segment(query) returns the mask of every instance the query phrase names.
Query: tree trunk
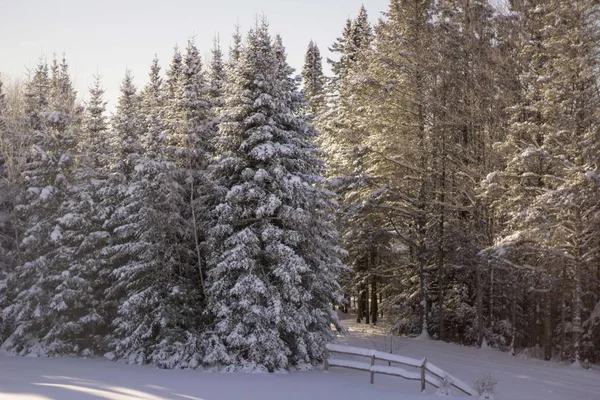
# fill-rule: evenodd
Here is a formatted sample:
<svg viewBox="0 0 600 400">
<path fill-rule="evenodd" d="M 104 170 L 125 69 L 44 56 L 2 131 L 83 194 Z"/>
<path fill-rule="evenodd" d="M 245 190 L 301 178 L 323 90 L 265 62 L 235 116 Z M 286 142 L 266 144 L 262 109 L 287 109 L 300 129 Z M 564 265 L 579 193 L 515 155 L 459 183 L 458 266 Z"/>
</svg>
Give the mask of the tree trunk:
<svg viewBox="0 0 600 400">
<path fill-rule="evenodd" d="M 476 300 L 477 304 L 477 316 L 478 338 L 477 343 L 479 348 L 482 346 L 484 339 L 483 309 L 483 292 L 481 275 L 480 268 L 480 263 L 478 263 L 475 268 L 477 292 L 477 296 Z"/>
<path fill-rule="evenodd" d="M 544 356 L 545 360 L 550 360 L 552 357 L 552 338 L 551 315 L 551 293 L 549 289 L 544 295 L 545 315 L 544 322 Z"/>
<path fill-rule="evenodd" d="M 374 275 L 372 278 L 371 291 L 371 315 L 372 323 L 376 325 L 378 318 L 378 305 L 377 284 L 377 279 Z"/>
<path fill-rule="evenodd" d="M 512 293 L 511 298 L 511 346 L 510 351 L 513 356 L 515 355 L 516 345 L 516 335 L 517 313 L 517 301 L 516 290 L 514 285 L 516 284 L 516 278 L 513 283 Z"/>
<path fill-rule="evenodd" d="M 566 356 L 566 297 L 567 285 L 566 266 L 563 265 L 562 276 L 561 304 L 561 352 L 560 356 L 561 360 L 565 360 Z"/>
<path fill-rule="evenodd" d="M 490 270 L 490 290 L 489 297 L 490 295 L 489 304 L 489 324 L 492 329 L 494 326 L 494 265 L 492 262 Z"/>
<path fill-rule="evenodd" d="M 582 306 L 581 291 L 581 274 L 582 254 L 581 244 L 583 240 L 583 230 L 581 226 L 582 221 L 579 207 L 575 207 L 575 215 L 576 233 L 574 251 L 575 249 L 574 260 L 574 278 L 575 282 L 573 319 L 572 323 L 573 327 L 573 344 L 574 348 L 575 364 L 580 364 L 580 350 L 582 327 L 581 310 Z"/>
<path fill-rule="evenodd" d="M 363 307 L 365 319 L 365 324 L 370 324 L 370 320 L 369 299 L 369 287 L 368 283 L 364 283 Z"/>
<path fill-rule="evenodd" d="M 363 289 L 362 284 L 358 286 L 358 292 L 356 301 L 357 305 L 357 323 L 361 323 L 362 321 L 363 316 L 364 312 L 363 307 L 364 303 L 363 300 L 364 293 L 363 295 Z"/>
</svg>

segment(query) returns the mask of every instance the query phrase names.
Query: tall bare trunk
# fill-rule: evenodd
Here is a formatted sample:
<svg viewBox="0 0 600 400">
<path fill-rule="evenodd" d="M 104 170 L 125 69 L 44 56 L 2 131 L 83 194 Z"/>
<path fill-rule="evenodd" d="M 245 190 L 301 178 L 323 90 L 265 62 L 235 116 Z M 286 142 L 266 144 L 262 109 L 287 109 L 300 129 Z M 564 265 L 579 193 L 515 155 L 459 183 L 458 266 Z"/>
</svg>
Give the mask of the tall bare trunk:
<svg viewBox="0 0 600 400">
<path fill-rule="evenodd" d="M 544 295 L 545 314 L 544 323 L 544 356 L 545 360 L 550 360 L 552 357 L 552 342 L 551 309 L 551 292 L 549 289 Z"/>
<path fill-rule="evenodd" d="M 475 268 L 477 297 L 476 299 L 477 305 L 477 318 L 478 336 L 477 343 L 480 348 L 483 344 L 484 338 L 483 310 L 483 291 L 480 267 L 480 263 L 477 263 Z"/>
</svg>

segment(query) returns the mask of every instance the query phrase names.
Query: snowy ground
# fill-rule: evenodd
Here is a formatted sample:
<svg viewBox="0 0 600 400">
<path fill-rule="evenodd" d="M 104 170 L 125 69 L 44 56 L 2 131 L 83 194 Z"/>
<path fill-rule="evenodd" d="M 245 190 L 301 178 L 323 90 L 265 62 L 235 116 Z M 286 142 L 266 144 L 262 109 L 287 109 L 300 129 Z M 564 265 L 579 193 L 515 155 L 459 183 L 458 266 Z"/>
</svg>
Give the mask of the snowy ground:
<svg viewBox="0 0 600 400">
<path fill-rule="evenodd" d="M 332 367 L 329 373 L 319 370 L 281 374 L 214 373 L 194 371 L 159 370 L 144 366 L 124 365 L 97 359 L 35 359 L 0 355 L 0 400 L 239 400 L 280 400 L 333 399 L 356 400 L 412 400 L 437 399 L 432 389 L 428 389 L 429 397 L 418 393 L 419 383 L 398 378 L 376 375 L 375 385 L 369 385 L 369 373 Z M 399 353 L 410 357 L 419 358 L 427 356 L 430 361 L 471 385 L 481 373 L 490 372 L 499 381 L 496 400 L 600 400 L 600 372 L 575 369 L 541 361 L 520 359 L 492 350 L 483 350 L 424 340 L 407 340 Z M 349 321 L 350 335 L 339 338 L 339 343 L 371 348 L 374 340 L 381 339 L 379 328 L 364 328 Z M 465 399 L 468 397 L 456 394 L 455 399 Z"/>
</svg>

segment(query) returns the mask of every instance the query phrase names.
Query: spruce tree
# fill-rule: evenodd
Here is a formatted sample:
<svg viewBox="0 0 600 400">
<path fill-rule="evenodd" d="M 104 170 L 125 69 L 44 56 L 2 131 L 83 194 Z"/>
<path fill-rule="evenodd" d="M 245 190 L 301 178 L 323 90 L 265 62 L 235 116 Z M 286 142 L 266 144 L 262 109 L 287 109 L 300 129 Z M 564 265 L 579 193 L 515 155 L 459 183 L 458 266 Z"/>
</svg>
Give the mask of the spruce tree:
<svg viewBox="0 0 600 400">
<path fill-rule="evenodd" d="M 302 72 L 302 76 L 304 85 L 304 93 L 309 106 L 309 112 L 316 116 L 324 107 L 325 83 L 325 78 L 322 69 L 322 60 L 318 46 L 311 39 L 306 53 L 304 65 Z"/>
<path fill-rule="evenodd" d="M 164 95 L 167 103 L 168 103 L 177 98 L 177 88 L 179 84 L 179 80 L 182 73 L 182 56 L 177 46 L 175 46 L 173 56 L 169 68 L 167 72 L 167 78 L 165 87 L 165 91 Z"/>
<path fill-rule="evenodd" d="M 7 302 L 9 306 L 3 310 L 3 317 L 13 328 L 2 348 L 21 354 L 45 354 L 70 353 L 78 351 L 68 339 L 79 329 L 67 323 L 69 310 L 78 305 L 76 294 L 63 284 L 68 275 L 72 249 L 63 241 L 64 229 L 61 212 L 68 200 L 68 194 L 73 181 L 71 175 L 74 158 L 75 132 L 56 109 L 52 111 L 50 97 L 52 84 L 46 63 L 41 61 L 26 88 L 26 109 L 31 144 L 27 156 L 27 163 L 23 166 L 22 177 L 27 185 L 16 208 L 21 234 L 18 265 L 12 270 L 7 283 Z"/>
<path fill-rule="evenodd" d="M 0 292 L 4 289 L 5 275 L 8 269 L 8 259 L 7 255 L 9 251 L 9 244 L 12 240 L 9 233 L 9 222 L 12 209 L 9 193 L 8 182 L 8 176 L 6 155 L 4 151 L 0 154 L 0 255 L 0 281 L 2 281 Z M 0 74 L 0 138 L 0 142 L 3 149 L 4 143 L 8 134 L 7 129 L 7 125 L 5 121 L 6 117 L 7 98 L 4 89 L 4 82 Z"/>
<path fill-rule="evenodd" d="M 83 126 L 76 124 L 69 129 L 75 127 L 80 151 L 69 154 L 72 158 L 69 185 L 65 190 L 65 199 L 60 206 L 55 231 L 60 245 L 58 256 L 54 259 L 55 267 L 60 268 L 61 274 L 56 280 L 57 287 L 49 289 L 53 303 L 61 305 L 49 315 L 55 322 L 53 327 L 42 340 L 42 345 L 52 353 L 71 353 L 87 355 L 97 354 L 102 350 L 104 336 L 107 332 L 110 320 L 110 303 L 105 301 L 103 292 L 111 283 L 109 276 L 110 272 L 101 254 L 104 248 L 109 244 L 110 234 L 104 228 L 104 223 L 110 211 L 105 197 L 106 178 L 96 153 L 102 152 L 108 139 L 103 92 L 98 77 L 90 90 L 90 97 L 86 111 L 83 117 Z"/>
<path fill-rule="evenodd" d="M 228 70 L 232 70 L 240 59 L 242 47 L 242 36 L 240 30 L 240 26 L 236 24 L 234 32 L 232 36 L 232 44 L 229 50 L 229 55 L 227 63 Z"/>
<path fill-rule="evenodd" d="M 347 48 L 352 32 L 352 20 L 348 18 L 341 36 L 337 38 L 333 45 L 329 49 L 330 52 L 334 54 L 339 54 L 339 60 L 327 59 L 327 62 L 331 65 L 331 69 L 334 75 L 332 82 L 333 88 L 336 88 L 338 82 L 342 77 L 347 64 L 346 48 Z"/>
<path fill-rule="evenodd" d="M 164 115 L 164 98 L 163 93 L 164 85 L 163 80 L 160 74 L 160 67 L 158 58 L 154 56 L 149 74 L 149 80 L 141 95 L 140 104 L 140 113 L 142 120 L 142 134 L 141 139 L 142 152 L 150 158 L 159 160 L 159 154 L 162 150 L 164 139 L 163 135 L 164 127 L 163 119 Z"/>
<path fill-rule="evenodd" d="M 333 206 L 332 194 L 322 188 L 323 164 L 311 140 L 316 132 L 298 113 L 297 89 L 281 51 L 276 53 L 265 21 L 249 32 L 240 60 L 226 86 L 227 95 L 219 132 L 219 149 L 222 154 L 214 168 L 213 176 L 219 187 L 220 203 L 216 208 L 219 220 L 210 232 L 211 246 L 207 286 L 208 306 L 215 320 L 205 362 L 259 367 L 275 370 L 305 363 L 317 363 L 323 358 L 324 344 L 332 338 L 331 323 L 341 327 L 330 305 L 340 302 L 339 287 L 335 279 L 343 268 L 339 258 L 343 254 L 337 245 L 337 235 L 332 225 L 329 212 Z"/>
<path fill-rule="evenodd" d="M 223 95 L 224 85 L 226 81 L 226 67 L 223 58 L 223 54 L 221 50 L 219 38 L 217 36 L 213 42 L 213 47 L 211 51 L 211 57 L 209 66 L 208 77 L 209 86 L 210 86 L 209 94 L 212 101 L 212 106 L 217 108 L 223 105 Z"/>
<path fill-rule="evenodd" d="M 188 101 L 195 106 L 202 105 L 195 93 L 200 65 L 196 52 L 189 50 L 184 61 L 176 52 L 166 85 L 167 93 L 162 96 L 158 65 L 155 61 L 150 74 L 151 81 L 144 93 L 142 104 L 145 130 L 142 134 L 143 152 L 138 156 L 131 152 L 132 174 L 128 179 L 122 179 L 119 207 L 107 223 L 114 233 L 115 241 L 108 254 L 112 257 L 114 283 L 106 292 L 107 299 L 117 304 L 117 312 L 112 324 L 113 329 L 108 339 L 108 352 L 104 355 L 110 359 L 121 359 L 133 363 L 149 363 L 168 368 L 198 366 L 200 356 L 197 352 L 197 337 L 202 313 L 197 301 L 199 289 L 191 278 L 199 276 L 190 262 L 195 254 L 191 245 L 191 231 L 186 218 L 190 205 L 186 196 L 186 187 L 182 186 L 188 175 L 191 160 L 195 160 L 195 146 L 200 129 L 185 118 L 198 115 L 183 107 Z"/>
<path fill-rule="evenodd" d="M 140 135 L 143 127 L 140 112 L 139 97 L 130 72 L 127 70 L 120 88 L 120 94 L 117 105 L 116 111 L 111 122 L 113 133 L 111 146 L 112 152 L 115 156 L 115 168 L 126 176 L 132 175 L 134 162 L 139 155 L 141 151 Z"/>
</svg>

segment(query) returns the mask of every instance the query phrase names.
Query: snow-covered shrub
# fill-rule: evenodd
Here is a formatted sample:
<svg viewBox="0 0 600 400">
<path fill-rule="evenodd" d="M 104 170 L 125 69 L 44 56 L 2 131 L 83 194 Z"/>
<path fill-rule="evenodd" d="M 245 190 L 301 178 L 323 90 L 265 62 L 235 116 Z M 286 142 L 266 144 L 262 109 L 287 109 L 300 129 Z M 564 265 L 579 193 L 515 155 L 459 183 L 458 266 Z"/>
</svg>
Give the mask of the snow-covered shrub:
<svg viewBox="0 0 600 400">
<path fill-rule="evenodd" d="M 475 383 L 474 388 L 482 399 L 494 399 L 494 393 L 495 387 L 498 382 L 490 373 L 484 373 L 477 379 Z"/>
<path fill-rule="evenodd" d="M 441 381 L 441 386 L 437 389 L 436 394 L 438 396 L 448 396 L 452 395 L 451 391 L 452 383 L 453 383 L 452 379 L 448 374 L 444 374 L 444 375 Z"/>
</svg>

